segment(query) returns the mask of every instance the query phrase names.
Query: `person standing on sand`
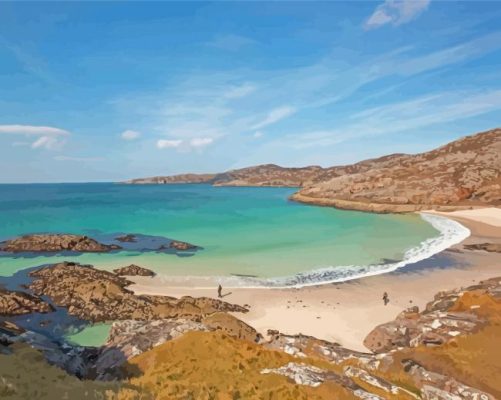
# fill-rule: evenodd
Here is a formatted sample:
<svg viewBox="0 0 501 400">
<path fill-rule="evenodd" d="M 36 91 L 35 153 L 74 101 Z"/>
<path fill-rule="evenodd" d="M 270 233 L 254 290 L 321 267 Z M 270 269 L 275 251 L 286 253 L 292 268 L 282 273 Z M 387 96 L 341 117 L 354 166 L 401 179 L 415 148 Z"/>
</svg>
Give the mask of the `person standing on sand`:
<svg viewBox="0 0 501 400">
<path fill-rule="evenodd" d="M 382 297 L 385 306 L 387 305 L 389 301 L 389 297 L 387 293 L 388 292 L 384 292 L 383 297 L 383 299 Z"/>
<path fill-rule="evenodd" d="M 218 290 L 218 297 L 221 298 L 222 298 L 222 287 L 220 283 L 218 286 L 217 292 Z"/>
</svg>

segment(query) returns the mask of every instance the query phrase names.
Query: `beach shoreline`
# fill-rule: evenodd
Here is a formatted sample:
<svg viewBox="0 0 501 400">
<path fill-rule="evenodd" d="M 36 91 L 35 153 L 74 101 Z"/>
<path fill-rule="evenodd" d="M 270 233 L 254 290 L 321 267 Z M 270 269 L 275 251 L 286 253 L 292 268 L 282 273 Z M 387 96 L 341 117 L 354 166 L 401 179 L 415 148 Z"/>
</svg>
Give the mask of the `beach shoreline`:
<svg viewBox="0 0 501 400">
<path fill-rule="evenodd" d="M 266 336 L 268 328 L 289 334 L 304 334 L 339 343 L 355 350 L 366 351 L 362 340 L 377 325 L 392 320 L 405 308 L 417 305 L 421 310 L 437 292 L 470 285 L 481 280 L 501 275 L 501 257 L 499 253 L 465 250 L 462 245 L 485 242 L 501 243 L 501 209 L 497 208 L 480 209 L 446 212 L 431 211 L 426 213 L 444 216 L 460 223 L 470 230 L 470 236 L 445 250 L 417 263 L 407 265 L 392 272 L 350 280 L 345 282 L 322 284 L 297 288 L 222 288 L 227 302 L 250 306 L 250 312 L 236 315 Z M 179 297 L 187 295 L 197 297 L 202 296 L 217 297 L 216 288 L 174 287 L 166 285 L 160 277 L 149 278 L 131 277 L 134 284 L 129 288 L 138 294 L 153 294 Z M 382 299 L 383 292 L 389 293 L 390 302 L 385 306 Z"/>
</svg>

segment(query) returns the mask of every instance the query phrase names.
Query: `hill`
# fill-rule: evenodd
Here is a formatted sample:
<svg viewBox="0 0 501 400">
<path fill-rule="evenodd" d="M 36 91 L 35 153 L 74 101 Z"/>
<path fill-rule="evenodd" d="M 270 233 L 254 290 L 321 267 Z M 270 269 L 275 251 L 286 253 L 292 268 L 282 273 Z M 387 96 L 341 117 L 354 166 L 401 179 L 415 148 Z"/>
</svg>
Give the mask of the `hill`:
<svg viewBox="0 0 501 400">
<path fill-rule="evenodd" d="M 125 182 L 133 184 L 205 183 L 217 186 L 255 186 L 300 187 L 299 191 L 292 196 L 293 200 L 320 205 L 376 212 L 406 212 L 429 208 L 458 209 L 486 205 L 501 206 L 501 129 L 497 128 L 462 138 L 432 151 L 413 155 L 405 154 L 393 154 L 348 165 L 325 168 L 318 166 L 311 166 L 300 168 L 288 168 L 269 164 L 233 170 L 217 174 L 188 174 L 135 179 Z"/>
</svg>

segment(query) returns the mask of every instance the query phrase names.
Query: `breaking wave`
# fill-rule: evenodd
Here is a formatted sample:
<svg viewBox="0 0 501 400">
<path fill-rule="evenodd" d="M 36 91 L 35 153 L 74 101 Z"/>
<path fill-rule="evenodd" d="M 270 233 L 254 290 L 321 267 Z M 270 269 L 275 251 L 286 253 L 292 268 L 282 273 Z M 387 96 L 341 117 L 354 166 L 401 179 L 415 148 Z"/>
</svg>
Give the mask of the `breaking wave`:
<svg viewBox="0 0 501 400">
<path fill-rule="evenodd" d="M 470 230 L 461 224 L 445 217 L 430 214 L 420 213 L 421 218 L 429 223 L 441 233 L 437 236 L 423 241 L 417 246 L 406 251 L 402 260 L 398 261 L 360 266 L 355 265 L 345 266 L 336 266 L 321 268 L 287 277 L 264 278 L 244 277 L 239 276 L 227 277 L 221 277 L 217 280 L 229 287 L 264 288 L 262 287 L 277 288 L 303 287 L 322 284 L 342 282 L 369 276 L 377 275 L 394 271 L 406 266 L 426 259 L 466 239 L 470 234 Z"/>
</svg>

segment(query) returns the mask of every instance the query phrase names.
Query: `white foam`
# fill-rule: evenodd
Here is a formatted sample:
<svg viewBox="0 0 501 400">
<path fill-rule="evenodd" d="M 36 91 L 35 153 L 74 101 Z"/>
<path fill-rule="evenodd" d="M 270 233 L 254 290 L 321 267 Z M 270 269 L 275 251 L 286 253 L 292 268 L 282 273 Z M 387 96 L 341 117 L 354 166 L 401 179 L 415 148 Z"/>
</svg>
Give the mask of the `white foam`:
<svg viewBox="0 0 501 400">
<path fill-rule="evenodd" d="M 318 269 L 288 277 L 266 278 L 222 277 L 217 280 L 223 282 L 226 286 L 254 288 L 262 287 L 277 288 L 303 287 L 331 283 L 341 282 L 391 272 L 410 264 L 417 263 L 445 250 L 450 247 L 461 242 L 471 234 L 470 230 L 458 222 L 441 216 L 423 213 L 419 213 L 421 217 L 441 233 L 436 237 L 430 238 L 422 242 L 417 246 L 406 251 L 402 260 L 397 262 L 359 266 L 354 265 L 346 266 L 335 266 Z"/>
</svg>

